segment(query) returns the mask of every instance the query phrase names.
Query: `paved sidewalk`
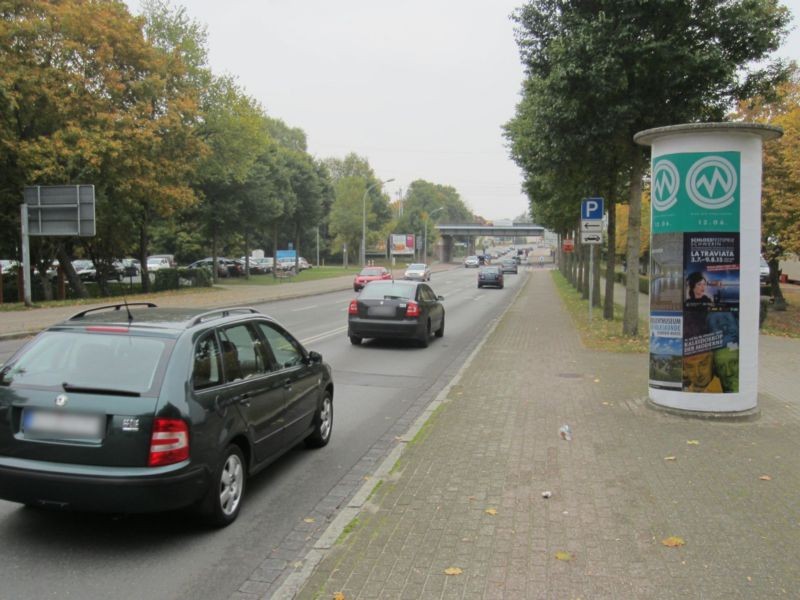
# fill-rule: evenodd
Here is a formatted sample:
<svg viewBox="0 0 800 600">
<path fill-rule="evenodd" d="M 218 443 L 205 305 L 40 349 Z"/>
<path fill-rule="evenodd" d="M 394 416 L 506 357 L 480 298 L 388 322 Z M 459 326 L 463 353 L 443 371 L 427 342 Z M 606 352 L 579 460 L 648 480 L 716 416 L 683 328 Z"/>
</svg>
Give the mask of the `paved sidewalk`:
<svg viewBox="0 0 800 600">
<path fill-rule="evenodd" d="M 751 422 L 719 422 L 673 416 L 647 407 L 647 356 L 596 353 L 584 349 L 546 271 L 532 271 L 524 289 L 480 350 L 479 357 L 450 389 L 445 400 L 376 488 L 341 540 L 326 553 L 296 597 L 327 600 L 340 592 L 346 600 L 382 598 L 509 598 L 797 598 L 800 580 L 795 559 L 800 555 L 800 452 L 800 405 L 791 385 L 798 377 L 786 365 L 800 363 L 800 346 L 795 339 L 767 345 L 770 355 L 762 356 L 761 417 Z M 685 541 L 682 547 L 667 547 L 661 543 L 674 535 Z M 560 439 L 559 428 L 568 423 L 573 440 Z"/>
</svg>

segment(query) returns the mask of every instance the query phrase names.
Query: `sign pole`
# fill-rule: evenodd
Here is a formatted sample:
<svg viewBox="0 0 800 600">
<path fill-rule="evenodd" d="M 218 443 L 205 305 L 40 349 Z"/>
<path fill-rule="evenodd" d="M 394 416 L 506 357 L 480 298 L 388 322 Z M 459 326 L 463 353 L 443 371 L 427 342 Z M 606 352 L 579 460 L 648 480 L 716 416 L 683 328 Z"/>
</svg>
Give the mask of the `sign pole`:
<svg viewBox="0 0 800 600">
<path fill-rule="evenodd" d="M 23 259 L 23 263 L 21 271 L 23 275 L 24 285 L 24 302 L 27 307 L 32 307 L 31 290 L 31 271 L 29 243 L 28 216 L 27 204 L 20 204 L 21 228 L 21 235 Z"/>
<path fill-rule="evenodd" d="M 592 318 L 593 294 L 593 251 L 594 245 L 590 245 L 589 276 L 589 321 L 591 324 Z"/>
</svg>

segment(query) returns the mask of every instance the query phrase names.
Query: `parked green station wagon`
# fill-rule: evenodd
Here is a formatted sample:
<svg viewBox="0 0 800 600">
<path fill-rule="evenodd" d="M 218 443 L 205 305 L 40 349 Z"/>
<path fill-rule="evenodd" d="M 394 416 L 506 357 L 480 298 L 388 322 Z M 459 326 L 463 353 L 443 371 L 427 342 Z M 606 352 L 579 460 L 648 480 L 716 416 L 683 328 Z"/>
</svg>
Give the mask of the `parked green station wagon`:
<svg viewBox="0 0 800 600">
<path fill-rule="evenodd" d="M 334 387 L 330 368 L 318 353 L 307 350 L 276 321 L 249 307 L 206 311 L 157 308 L 153 303 L 110 306 L 86 310 L 36 336 L 0 368 L 0 498 L 29 505 L 102 512 L 139 513 L 191 507 L 216 527 L 233 523 L 241 507 L 248 478 L 303 440 L 310 447 L 324 447 L 331 437 Z"/>
</svg>

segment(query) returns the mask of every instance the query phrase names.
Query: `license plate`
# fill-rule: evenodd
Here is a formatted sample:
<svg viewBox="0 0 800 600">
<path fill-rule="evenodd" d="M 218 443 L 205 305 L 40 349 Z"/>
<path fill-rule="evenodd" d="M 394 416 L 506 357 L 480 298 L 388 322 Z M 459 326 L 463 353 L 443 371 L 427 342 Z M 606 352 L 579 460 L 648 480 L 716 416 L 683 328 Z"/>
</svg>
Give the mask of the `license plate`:
<svg viewBox="0 0 800 600">
<path fill-rule="evenodd" d="M 374 307 L 370 307 L 368 313 L 370 317 L 390 317 L 395 316 L 396 312 L 396 308 L 393 306 L 376 306 Z"/>
<path fill-rule="evenodd" d="M 100 415 L 69 413 L 26 409 L 23 414 L 23 432 L 27 435 L 38 437 L 84 439 L 95 439 L 102 438 L 104 417 Z"/>
</svg>

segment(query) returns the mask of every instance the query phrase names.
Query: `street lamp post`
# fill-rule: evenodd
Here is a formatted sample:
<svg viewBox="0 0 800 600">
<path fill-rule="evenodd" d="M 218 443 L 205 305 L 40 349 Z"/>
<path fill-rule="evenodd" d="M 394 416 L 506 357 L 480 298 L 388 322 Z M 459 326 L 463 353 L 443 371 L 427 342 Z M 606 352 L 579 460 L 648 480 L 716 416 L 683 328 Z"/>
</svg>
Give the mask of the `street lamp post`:
<svg viewBox="0 0 800 600">
<path fill-rule="evenodd" d="M 361 265 L 362 267 L 366 266 L 366 200 L 369 192 L 374 188 L 390 182 L 394 181 L 394 177 L 386 180 L 376 182 L 369 186 L 365 191 L 363 197 L 362 228 L 361 251 Z"/>
<path fill-rule="evenodd" d="M 424 232 L 423 255 L 423 262 L 427 264 L 427 235 L 428 221 L 429 217 L 445 208 L 446 207 L 442 206 L 430 212 L 425 214 L 424 225 Z"/>
</svg>

